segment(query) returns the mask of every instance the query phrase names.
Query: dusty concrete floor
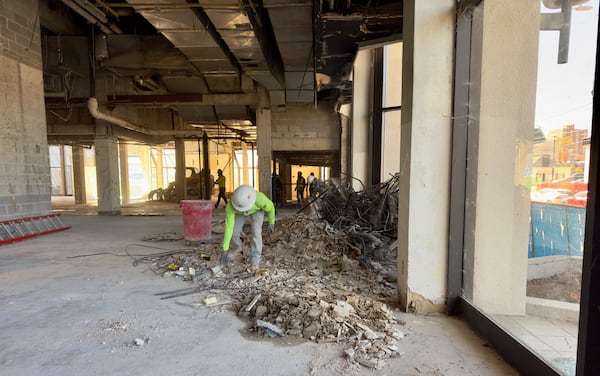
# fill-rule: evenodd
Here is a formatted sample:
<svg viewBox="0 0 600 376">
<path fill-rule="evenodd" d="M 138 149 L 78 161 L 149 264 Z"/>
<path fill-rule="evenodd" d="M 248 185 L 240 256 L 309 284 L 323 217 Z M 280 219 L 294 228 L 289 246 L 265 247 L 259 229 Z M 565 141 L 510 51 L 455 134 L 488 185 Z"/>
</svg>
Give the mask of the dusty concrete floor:
<svg viewBox="0 0 600 376">
<path fill-rule="evenodd" d="M 229 311 L 202 306 L 200 296 L 192 295 L 162 301 L 156 293 L 188 287 L 187 283 L 174 278 L 164 279 L 150 271 L 145 265 L 133 266 L 124 249 L 136 254 L 155 253 L 156 249 L 137 247 L 131 244 L 144 244 L 172 249 L 184 247 L 184 241 L 156 244 L 139 241 L 145 235 L 170 231 L 182 234 L 182 218 L 175 207 L 164 206 L 162 212 L 172 215 L 150 216 L 131 215 L 101 217 L 65 211 L 61 220 L 72 228 L 66 231 L 0 247 L 0 314 L 0 374 L 31 375 L 128 375 L 137 374 L 160 375 L 424 375 L 514 375 L 518 374 L 461 320 L 440 315 L 424 316 L 395 312 L 403 322 L 406 336 L 400 343 L 401 358 L 389 359 L 386 367 L 376 371 L 349 363 L 343 356 L 344 345 L 280 340 L 276 342 L 251 340 L 246 334 L 246 324 Z M 141 214 L 144 210 L 130 208 L 124 214 Z M 141 347 L 134 344 L 136 337 L 147 341 Z M 72 257 L 106 252 L 114 253 L 85 257 Z M 215 217 L 223 216 L 221 209 L 215 212 Z M 145 213 L 157 213 L 152 207 Z"/>
</svg>

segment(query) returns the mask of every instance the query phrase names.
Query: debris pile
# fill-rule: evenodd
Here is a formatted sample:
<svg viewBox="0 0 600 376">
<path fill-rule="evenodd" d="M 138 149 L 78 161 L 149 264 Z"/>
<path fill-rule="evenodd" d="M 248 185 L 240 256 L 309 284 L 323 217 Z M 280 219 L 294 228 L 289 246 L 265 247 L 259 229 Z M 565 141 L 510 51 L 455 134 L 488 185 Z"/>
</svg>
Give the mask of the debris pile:
<svg viewBox="0 0 600 376">
<path fill-rule="evenodd" d="M 288 216 L 277 222 L 272 237 L 264 236 L 263 259 L 259 270 L 255 273 L 247 271 L 248 262 L 243 260 L 244 255 L 220 269 L 216 262 L 221 247 L 217 244 L 206 244 L 194 252 L 166 255 L 153 260 L 152 267 L 156 272 L 166 277 L 174 275 L 196 283 L 194 287 L 174 292 L 170 295 L 164 295 L 162 299 L 194 293 L 221 291 L 229 296 L 229 307 L 251 324 L 251 330 L 259 335 L 274 337 L 291 336 L 323 343 L 344 343 L 348 359 L 367 367 L 380 368 L 385 364 L 385 359 L 399 355 L 398 342 L 403 336 L 398 322 L 385 302 L 394 300 L 396 286 L 385 278 L 382 265 L 379 266 L 381 274 L 360 267 L 358 261 L 352 258 L 353 254 L 352 245 L 345 233 L 325 221 L 304 215 Z M 249 250 L 251 245 L 245 244 L 244 249 Z"/>
<path fill-rule="evenodd" d="M 318 215 L 330 224 L 335 229 L 344 233 L 356 258 L 366 267 L 373 268 L 370 261 L 387 261 L 396 259 L 398 218 L 398 209 L 399 173 L 386 182 L 368 187 L 358 192 L 354 191 L 350 185 L 336 185 L 334 181 L 329 181 L 327 190 L 321 194 L 313 204 Z"/>
</svg>

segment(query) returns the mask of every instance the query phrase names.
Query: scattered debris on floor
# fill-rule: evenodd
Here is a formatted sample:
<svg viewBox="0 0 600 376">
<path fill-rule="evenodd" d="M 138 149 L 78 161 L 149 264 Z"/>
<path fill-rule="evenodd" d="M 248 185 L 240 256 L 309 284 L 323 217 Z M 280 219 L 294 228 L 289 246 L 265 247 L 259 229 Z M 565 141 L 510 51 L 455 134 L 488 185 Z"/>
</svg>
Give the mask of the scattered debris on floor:
<svg viewBox="0 0 600 376">
<path fill-rule="evenodd" d="M 395 301 L 396 292 L 395 275 L 395 260 L 385 259 L 377 261 L 369 255 L 369 268 L 360 267 L 355 246 L 346 232 L 313 215 L 297 214 L 278 221 L 271 239 L 265 235 L 261 268 L 254 272 L 248 269 L 249 263 L 241 252 L 236 260 L 225 266 L 219 266 L 220 243 L 202 244 L 196 250 L 159 256 L 151 260 L 150 268 L 163 277 L 176 277 L 193 283 L 193 287 L 157 294 L 163 299 L 199 293 L 201 305 L 233 310 L 250 324 L 250 331 L 260 336 L 275 337 L 295 337 L 322 343 L 339 343 L 344 345 L 346 355 L 350 361 L 366 367 L 379 369 L 385 365 L 386 359 L 399 356 L 398 343 L 404 337 L 401 326 L 386 303 Z M 216 292 L 223 294 L 228 298 L 217 297 Z M 244 250 L 250 250 L 249 244 L 244 244 Z"/>
<path fill-rule="evenodd" d="M 332 183 L 298 213 L 278 221 L 271 236 L 264 235 L 263 256 L 259 270 L 249 270 L 248 254 L 240 253 L 226 265 L 219 265 L 221 250 L 219 238 L 214 243 L 172 252 L 167 252 L 134 259 L 134 265 L 150 262 L 150 268 L 165 278 L 175 277 L 193 283 L 192 287 L 155 294 L 165 299 L 198 293 L 200 300 L 190 306 L 232 310 L 249 323 L 249 331 L 259 336 L 301 338 L 319 343 L 338 343 L 344 345 L 346 357 L 352 362 L 369 368 L 382 369 L 387 359 L 400 356 L 398 343 L 404 336 L 401 326 L 386 303 L 395 301 L 397 268 L 397 194 L 399 187 L 399 174 L 386 182 L 355 193 L 350 186 L 340 186 Z M 150 235 L 145 240 L 162 240 L 172 235 L 167 233 Z M 245 252 L 250 252 L 249 239 L 242 237 Z M 212 223 L 213 230 L 219 227 L 222 223 Z"/>
</svg>

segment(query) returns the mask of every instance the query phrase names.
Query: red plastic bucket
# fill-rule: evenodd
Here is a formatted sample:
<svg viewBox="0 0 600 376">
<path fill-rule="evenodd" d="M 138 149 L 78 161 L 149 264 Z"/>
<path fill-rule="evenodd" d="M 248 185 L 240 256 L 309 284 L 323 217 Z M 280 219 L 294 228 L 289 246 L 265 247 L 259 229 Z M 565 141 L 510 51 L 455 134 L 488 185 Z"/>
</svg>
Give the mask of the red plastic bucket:
<svg viewBox="0 0 600 376">
<path fill-rule="evenodd" d="M 211 236 L 211 229 L 212 209 L 213 205 L 210 200 L 180 200 L 180 206 L 182 210 L 184 229 L 184 238 L 188 244 L 193 243 L 203 243 L 210 242 Z"/>
</svg>

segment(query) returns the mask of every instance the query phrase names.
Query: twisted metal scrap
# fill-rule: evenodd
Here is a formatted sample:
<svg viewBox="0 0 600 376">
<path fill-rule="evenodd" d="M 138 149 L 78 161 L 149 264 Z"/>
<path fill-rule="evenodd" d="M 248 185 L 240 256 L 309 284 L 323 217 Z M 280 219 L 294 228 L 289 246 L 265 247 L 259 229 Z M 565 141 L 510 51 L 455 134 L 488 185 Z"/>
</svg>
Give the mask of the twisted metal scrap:
<svg viewBox="0 0 600 376">
<path fill-rule="evenodd" d="M 395 174 L 392 178 L 385 182 L 368 187 L 358 192 L 354 191 L 350 185 L 338 185 L 330 181 L 326 190 L 315 204 L 316 211 L 321 218 L 331 224 L 332 227 L 347 234 L 348 240 L 358 259 L 362 256 L 371 259 L 389 259 L 397 245 L 398 207 L 399 174 Z"/>
</svg>

